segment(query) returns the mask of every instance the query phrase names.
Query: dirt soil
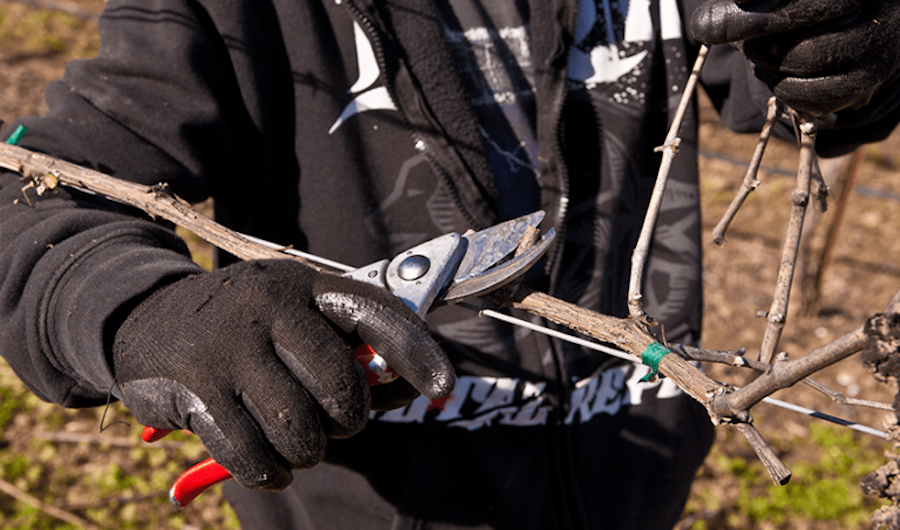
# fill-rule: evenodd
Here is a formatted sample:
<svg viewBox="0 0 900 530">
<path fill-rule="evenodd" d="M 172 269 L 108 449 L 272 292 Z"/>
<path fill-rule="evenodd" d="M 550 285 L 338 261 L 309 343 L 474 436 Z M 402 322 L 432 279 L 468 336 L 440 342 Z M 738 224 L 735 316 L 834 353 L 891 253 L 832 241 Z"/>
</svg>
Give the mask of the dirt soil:
<svg viewBox="0 0 900 530">
<path fill-rule="evenodd" d="M 5 484 L 14 486 L 0 494 L 0 528 L 64 527 L 51 512 L 54 506 L 103 528 L 206 528 L 235 527 L 235 520 L 216 489 L 203 496 L 188 509 L 175 514 L 164 499 L 166 484 L 177 472 L 203 455 L 198 443 L 182 438 L 163 449 L 144 449 L 137 438 L 139 429 L 122 406 L 112 406 L 105 420 L 112 427 L 101 437 L 96 433 L 102 411 L 66 411 L 38 402 L 20 386 L 8 366 L 0 364 L 0 381 L 6 403 L 16 403 L 3 430 L 3 409 L 0 405 L 0 464 Z M 790 208 L 793 179 L 786 175 L 797 170 L 797 146 L 774 141 L 764 158 L 761 187 L 747 200 L 727 234 L 728 246 L 713 246 L 710 233 L 737 190 L 757 139 L 752 135 L 737 135 L 724 130 L 715 113 L 705 103 L 701 116 L 701 183 L 703 204 L 705 316 L 703 338 L 705 347 L 720 349 L 746 348 L 748 357 L 756 358 L 766 322 L 756 314 L 770 308 Z M 795 358 L 862 325 L 866 318 L 882 310 L 900 286 L 900 242 L 892 229 L 900 225 L 899 133 L 884 142 L 863 148 L 859 166 L 843 206 L 836 192 L 828 212 L 806 223 L 812 234 L 810 269 L 822 274 L 816 303 L 802 303 L 817 291 L 796 288 L 779 349 Z M 48 112 L 41 95 L 46 83 L 61 76 L 66 61 L 95 53 L 98 39 L 92 14 L 100 12 L 105 0 L 55 2 L 53 11 L 0 0 L 0 120 Z M 774 514 L 760 520 L 759 513 L 780 507 L 772 485 L 748 444 L 729 427 L 719 427 L 716 447 L 699 474 L 680 528 L 868 528 L 866 521 L 839 513 L 824 516 L 814 509 L 791 511 L 787 520 Z M 862 474 L 877 467 L 889 445 L 881 439 L 836 427 L 851 445 L 820 443 L 823 422 L 762 403 L 753 410 L 756 425 L 789 467 L 816 477 L 836 451 L 850 452 L 873 465 L 867 470 L 855 469 L 839 477 L 855 492 Z M 855 356 L 815 375 L 816 380 L 849 396 L 892 403 L 894 387 L 875 381 Z M 882 429 L 886 412 L 835 404 L 827 397 L 799 384 L 773 397 Z M 716 379 L 737 385 L 747 384 L 751 375 L 732 368 L 705 366 Z M 825 236 L 840 209 L 843 213 L 826 260 L 820 263 Z M 876 499 L 863 499 L 858 503 L 867 514 L 880 505 Z M 796 488 L 810 488 L 796 470 Z M 75 15 L 59 16 L 59 8 Z"/>
</svg>

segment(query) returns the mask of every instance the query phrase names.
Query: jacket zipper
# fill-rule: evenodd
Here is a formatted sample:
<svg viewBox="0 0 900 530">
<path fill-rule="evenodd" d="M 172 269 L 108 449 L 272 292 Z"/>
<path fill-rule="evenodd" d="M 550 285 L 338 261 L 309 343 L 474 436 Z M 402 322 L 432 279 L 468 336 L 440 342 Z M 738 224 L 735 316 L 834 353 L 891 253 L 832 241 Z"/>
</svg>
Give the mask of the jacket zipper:
<svg viewBox="0 0 900 530">
<path fill-rule="evenodd" d="M 559 96 L 553 102 L 552 115 L 554 134 L 551 146 L 551 155 L 557 161 L 558 183 L 560 190 L 560 196 L 558 200 L 556 214 L 553 220 L 557 232 L 556 241 L 547 258 L 546 270 L 550 279 L 549 293 L 554 294 L 562 258 L 566 234 L 565 221 L 568 209 L 570 187 L 567 164 L 562 151 L 564 128 L 563 120 L 561 118 L 568 91 L 565 87 Z M 552 74 L 562 78 L 559 82 L 566 84 L 564 68 Z M 569 50 L 563 49 L 561 60 L 566 65 L 568 61 Z"/>
<path fill-rule="evenodd" d="M 557 58 L 552 62 L 559 65 L 552 74 L 563 86 L 552 103 L 550 119 L 554 133 L 550 148 L 550 156 L 555 158 L 560 195 L 556 204 L 557 209 L 553 219 L 557 232 L 557 242 L 548 255 L 546 269 L 549 276 L 549 294 L 555 294 L 561 269 L 566 236 L 565 220 L 567 215 L 570 196 L 570 186 L 567 162 L 564 156 L 563 149 L 565 126 L 562 116 L 568 93 L 566 77 L 566 67 L 570 51 L 561 40 L 558 44 Z M 575 465 L 570 440 L 571 430 L 563 421 L 556 426 L 556 446 L 561 485 L 560 489 L 563 497 L 560 501 L 565 514 L 561 514 L 559 522 L 561 526 L 574 529 L 584 527 L 587 523 L 582 504 L 584 500 L 576 479 L 573 474 Z M 556 364 L 559 381 L 558 396 L 562 418 L 568 416 L 573 385 L 569 366 L 562 350 L 553 345 L 553 358 Z M 578 3 L 568 2 L 569 8 Z"/>
<path fill-rule="evenodd" d="M 413 141 L 414 149 L 422 153 L 435 173 L 448 189 L 454 204 L 469 224 L 469 228 L 476 230 L 485 228 L 469 211 L 464 204 L 449 173 L 438 162 L 434 157 L 428 144 L 412 126 L 401 106 L 394 86 L 390 78 L 386 73 L 388 68 L 379 28 L 369 18 L 352 0 L 334 0 L 339 5 L 343 4 L 353 17 L 361 26 L 369 38 L 379 69 L 379 75 L 383 82 L 388 94 L 401 117 Z M 434 120 L 426 114 L 426 118 L 430 123 Z"/>
<path fill-rule="evenodd" d="M 561 146 L 563 131 L 561 116 L 566 96 L 564 95 L 554 105 L 553 113 L 555 124 L 555 135 L 552 147 L 552 154 L 558 161 L 559 184 L 561 189 L 561 195 L 557 204 L 557 211 L 554 221 L 557 232 L 556 242 L 548 257 L 546 270 L 550 276 L 550 294 L 554 293 L 556 286 L 566 235 L 566 227 L 564 221 L 567 215 L 570 185 L 568 179 L 568 170 L 562 152 Z"/>
<path fill-rule="evenodd" d="M 437 161 L 431 153 L 427 142 L 412 127 L 407 116 L 401 109 L 395 89 L 388 75 L 384 49 L 379 29 L 362 11 L 353 0 L 334 0 L 339 4 L 343 3 L 351 14 L 359 23 L 369 38 L 380 69 L 380 75 L 391 99 L 403 119 L 417 151 L 422 152 L 432 168 L 448 187 L 455 205 L 469 223 L 476 229 L 483 228 L 463 204 L 450 175 Z M 552 145 L 552 154 L 558 162 L 559 182 L 561 192 L 553 225 L 557 230 L 557 244 L 548 257 L 547 270 L 550 275 L 552 292 L 561 259 L 565 234 L 564 220 L 567 213 L 569 189 L 567 169 L 562 152 L 563 125 L 561 117 L 566 95 L 564 91 L 561 97 L 554 101 L 552 111 L 555 133 Z M 557 455 L 558 465 L 562 466 L 561 486 L 564 498 L 560 500 L 567 511 L 571 509 L 570 504 L 576 495 L 572 490 L 570 473 L 564 470 L 572 454 L 563 446 L 568 444 L 564 441 L 566 426 L 561 424 L 556 430 Z M 560 404 L 567 403 L 570 392 L 569 371 L 559 350 L 553 348 L 557 372 Z M 573 512 L 567 517 L 562 517 L 559 522 L 564 527 L 574 527 Z M 562 418 L 567 412 L 566 407 L 562 406 L 560 410 Z M 433 120 L 426 112 L 426 119 Z"/>
</svg>

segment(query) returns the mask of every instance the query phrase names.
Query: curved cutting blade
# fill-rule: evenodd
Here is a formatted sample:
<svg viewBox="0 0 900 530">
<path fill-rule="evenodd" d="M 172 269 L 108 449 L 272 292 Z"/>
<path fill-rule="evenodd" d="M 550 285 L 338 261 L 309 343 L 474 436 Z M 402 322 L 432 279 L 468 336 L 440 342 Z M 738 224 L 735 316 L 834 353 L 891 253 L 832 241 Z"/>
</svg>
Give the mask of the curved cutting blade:
<svg viewBox="0 0 900 530">
<path fill-rule="evenodd" d="M 483 269 L 477 274 L 466 274 L 461 281 L 459 273 L 444 295 L 440 297 L 443 301 L 452 303 L 466 298 L 484 295 L 505 285 L 518 278 L 539 260 L 547 250 L 555 237 L 555 230 L 551 228 L 537 244 L 521 254 L 499 265 Z M 506 256 L 501 256 L 495 263 Z"/>
<path fill-rule="evenodd" d="M 454 275 L 453 284 L 461 283 L 469 279 L 477 277 L 507 257 L 517 249 L 523 236 L 529 229 L 536 228 L 543 219 L 545 215 L 543 211 L 539 211 L 508 221 L 501 223 L 480 231 L 463 235 L 467 243 L 467 250 Z"/>
</svg>

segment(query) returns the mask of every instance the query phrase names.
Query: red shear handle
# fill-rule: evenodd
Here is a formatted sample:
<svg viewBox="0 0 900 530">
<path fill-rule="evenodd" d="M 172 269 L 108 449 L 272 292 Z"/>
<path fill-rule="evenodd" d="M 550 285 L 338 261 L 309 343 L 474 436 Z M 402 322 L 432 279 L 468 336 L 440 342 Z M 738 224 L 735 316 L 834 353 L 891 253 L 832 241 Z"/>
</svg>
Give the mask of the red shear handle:
<svg viewBox="0 0 900 530">
<path fill-rule="evenodd" d="M 183 508 L 199 495 L 211 487 L 232 478 L 231 474 L 213 459 L 209 458 L 185 471 L 175 482 L 170 490 L 169 497 L 170 503 L 177 508 Z M 391 382 L 397 378 L 398 374 L 391 369 L 380 355 L 375 352 L 369 345 L 364 344 L 354 349 L 354 355 L 365 371 L 368 382 L 372 386 Z M 144 427 L 141 438 L 146 442 L 150 443 L 160 440 L 173 430 Z"/>
<path fill-rule="evenodd" d="M 173 484 L 169 492 L 169 501 L 175 507 L 180 509 L 187 505 L 199 495 L 211 487 L 232 478 L 232 475 L 212 458 L 208 458 L 185 471 Z"/>
<path fill-rule="evenodd" d="M 369 385 L 372 386 L 389 383 L 397 379 L 400 376 L 390 368 L 384 359 L 379 355 L 367 344 L 362 344 L 353 351 L 354 355 L 357 360 L 364 368 Z"/>
<path fill-rule="evenodd" d="M 142 432 L 142 440 L 147 443 L 152 443 L 157 441 L 163 438 L 174 431 L 170 429 L 162 429 L 153 427 L 145 426 Z"/>
</svg>

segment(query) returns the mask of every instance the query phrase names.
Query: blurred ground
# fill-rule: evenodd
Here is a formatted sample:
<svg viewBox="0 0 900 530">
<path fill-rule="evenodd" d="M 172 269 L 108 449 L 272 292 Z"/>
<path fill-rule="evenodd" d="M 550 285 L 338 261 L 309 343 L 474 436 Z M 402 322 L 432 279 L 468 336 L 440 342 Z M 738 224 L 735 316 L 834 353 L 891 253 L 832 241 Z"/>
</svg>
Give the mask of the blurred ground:
<svg viewBox="0 0 900 530">
<path fill-rule="evenodd" d="M 66 524 L 50 513 L 53 506 L 101 528 L 236 528 L 236 520 L 215 489 L 181 512 L 173 512 L 165 498 L 167 483 L 180 471 L 203 456 L 202 446 L 183 437 L 163 448 L 145 448 L 138 440 L 139 429 L 122 406 L 112 406 L 103 425 L 111 426 L 101 435 L 97 433 L 103 410 L 67 411 L 40 402 L 25 390 L 5 364 L 0 364 L 0 478 L 14 489 L 0 493 L 0 528 L 64 528 Z M 858 486 L 860 477 L 883 463 L 887 444 L 882 440 L 762 404 L 753 410 L 758 428 L 794 472 L 793 482 L 783 488 L 774 487 L 747 443 L 730 428 L 719 427 L 717 444 L 700 472 L 680 528 L 710 529 L 767 528 L 818 529 L 868 528 L 867 517 L 880 503 L 863 497 Z M 704 204 L 705 300 L 704 346 L 721 349 L 747 347 L 747 356 L 756 357 L 766 323 L 755 312 L 769 309 L 788 215 L 793 179 L 784 174 L 797 171 L 797 148 L 789 143 L 773 143 L 763 160 L 762 185 L 747 201 L 727 234 L 729 245 L 719 248 L 711 244 L 710 232 L 736 192 L 756 142 L 755 135 L 735 135 L 724 130 L 713 112 L 704 106 L 701 123 L 701 184 Z M 820 301 L 813 308 L 794 303 L 779 349 L 796 357 L 861 325 L 868 316 L 881 310 L 900 286 L 900 246 L 893 229 L 900 225 L 899 134 L 884 142 L 866 147 L 829 260 L 824 265 Z M 105 0 L 84 0 L 39 4 L 50 9 L 0 0 L 0 120 L 47 111 L 42 98 L 44 84 L 59 77 L 67 60 L 93 55 L 99 42 L 92 14 L 100 12 Z M 855 357 L 815 375 L 817 380 L 850 396 L 892 402 L 894 389 L 874 380 Z M 886 413 L 837 405 L 828 398 L 801 386 L 781 391 L 774 397 L 880 428 Z M 707 369 L 716 379 L 739 385 L 750 381 L 747 373 L 711 365 Z M 814 225 L 819 239 L 837 210 L 835 203 Z"/>
</svg>

